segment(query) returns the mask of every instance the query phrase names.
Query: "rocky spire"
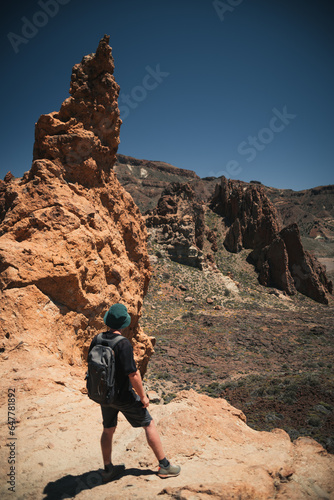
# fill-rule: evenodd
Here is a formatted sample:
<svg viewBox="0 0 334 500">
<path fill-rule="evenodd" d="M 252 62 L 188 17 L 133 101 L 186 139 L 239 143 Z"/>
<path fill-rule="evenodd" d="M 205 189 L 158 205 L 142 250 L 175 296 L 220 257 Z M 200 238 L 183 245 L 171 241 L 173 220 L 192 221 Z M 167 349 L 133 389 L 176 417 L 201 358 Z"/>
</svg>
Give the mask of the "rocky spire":
<svg viewBox="0 0 334 500">
<path fill-rule="evenodd" d="M 321 303 L 328 304 L 328 295 L 333 293 L 333 283 L 327 278 L 325 269 L 318 260 L 303 248 L 299 231 L 297 224 L 293 224 L 281 230 L 279 224 L 276 210 L 261 186 L 250 185 L 246 187 L 242 186 L 240 182 L 228 180 L 223 176 L 221 183 L 217 185 L 211 201 L 211 208 L 224 218 L 225 224 L 228 228 L 224 241 L 224 245 L 228 251 L 236 253 L 245 248 L 254 250 L 249 254 L 249 259 L 255 266 L 259 274 L 259 280 L 261 284 L 280 288 L 289 294 L 294 294 L 297 290 L 303 294 Z"/>
<path fill-rule="evenodd" d="M 48 159 L 55 162 L 61 169 L 61 173 L 67 181 L 80 183 L 89 187 L 101 184 L 107 177 L 115 162 L 116 154 L 119 143 L 119 137 L 121 121 L 117 101 L 119 93 L 119 87 L 113 76 L 114 68 L 114 62 L 109 44 L 109 36 L 105 35 L 99 44 L 96 53 L 85 56 L 80 63 L 73 67 L 71 80 L 70 91 L 71 96 L 64 101 L 59 112 L 54 112 L 40 117 L 35 128 L 34 160 L 43 159 Z"/>
<path fill-rule="evenodd" d="M 100 42 L 96 53 L 87 56 L 73 68 L 70 92 L 71 96 L 63 103 L 59 111 L 41 116 L 37 123 L 33 165 L 21 180 L 7 177 L 0 184 L 0 307 L 4 312 L 0 326 L 0 346 L 4 351 L 29 338 L 29 343 L 47 345 L 49 351 L 56 353 L 71 363 L 81 363 L 93 335 L 104 328 L 103 315 L 112 303 L 121 302 L 127 306 L 132 319 L 125 335 L 132 341 L 139 368 L 144 373 L 153 348 L 153 340 L 145 335 L 138 323 L 144 296 L 148 287 L 150 269 L 146 246 L 147 233 L 144 221 L 131 197 L 119 183 L 112 169 L 119 140 L 120 117 L 117 102 L 119 87 L 113 77 L 114 64 L 108 43 L 109 37 L 105 36 Z M 7 312 L 17 310 L 17 316 Z"/>
</svg>

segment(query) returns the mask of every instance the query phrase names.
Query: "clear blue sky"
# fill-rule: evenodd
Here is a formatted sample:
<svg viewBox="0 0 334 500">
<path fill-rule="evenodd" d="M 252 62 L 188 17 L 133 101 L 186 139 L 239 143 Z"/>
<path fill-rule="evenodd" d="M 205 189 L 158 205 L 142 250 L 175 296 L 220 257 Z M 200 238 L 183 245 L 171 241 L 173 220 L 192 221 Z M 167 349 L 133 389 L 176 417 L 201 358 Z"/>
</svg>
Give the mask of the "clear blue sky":
<svg viewBox="0 0 334 500">
<path fill-rule="evenodd" d="M 141 158 L 164 161 L 179 167 L 193 170 L 200 176 L 223 175 L 247 181 L 256 180 L 271 186 L 297 190 L 334 183 L 333 167 L 334 145 L 333 134 L 334 112 L 334 39 L 333 21 L 334 5 L 332 0 L 167 0 L 38 0 L 8 2 L 3 5 L 1 19 L 2 76 L 2 119 L 1 178 L 10 170 L 16 176 L 20 176 L 31 167 L 35 123 L 41 114 L 57 111 L 68 94 L 72 66 L 80 61 L 84 55 L 94 52 L 103 34 L 109 34 L 115 62 L 115 77 L 121 88 L 120 104 L 123 120 L 119 153 Z"/>
</svg>

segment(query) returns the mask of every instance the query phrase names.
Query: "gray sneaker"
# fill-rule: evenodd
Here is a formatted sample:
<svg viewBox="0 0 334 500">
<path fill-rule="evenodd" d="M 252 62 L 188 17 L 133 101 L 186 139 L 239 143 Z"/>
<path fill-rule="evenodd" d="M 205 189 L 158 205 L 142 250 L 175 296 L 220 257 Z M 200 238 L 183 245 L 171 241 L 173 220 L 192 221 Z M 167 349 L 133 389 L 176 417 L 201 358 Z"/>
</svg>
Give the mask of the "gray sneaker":
<svg viewBox="0 0 334 500">
<path fill-rule="evenodd" d="M 181 468 L 180 466 L 176 465 L 169 464 L 169 466 L 167 467 L 159 467 L 158 472 L 158 476 L 161 478 L 165 478 L 170 477 L 177 476 L 180 474 Z"/>
<path fill-rule="evenodd" d="M 121 465 L 115 465 L 107 471 L 105 470 L 102 471 L 102 479 L 104 483 L 106 483 L 120 476 L 122 476 L 121 475 L 125 469 L 125 465 L 123 464 L 119 464 Z"/>
</svg>

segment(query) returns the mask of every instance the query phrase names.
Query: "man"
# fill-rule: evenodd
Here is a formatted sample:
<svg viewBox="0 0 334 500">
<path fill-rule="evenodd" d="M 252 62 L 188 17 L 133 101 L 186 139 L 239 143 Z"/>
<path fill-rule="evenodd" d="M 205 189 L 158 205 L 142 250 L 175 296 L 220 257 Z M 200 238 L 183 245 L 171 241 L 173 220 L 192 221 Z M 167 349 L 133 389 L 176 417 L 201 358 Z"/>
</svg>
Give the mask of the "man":
<svg viewBox="0 0 334 500">
<path fill-rule="evenodd" d="M 130 341 L 125 337 L 114 346 L 115 360 L 115 379 L 117 390 L 117 399 L 112 406 L 101 406 L 103 421 L 103 431 L 101 437 L 101 446 L 104 465 L 103 480 L 107 482 L 120 475 L 125 468 L 125 465 L 113 465 L 111 457 L 112 453 L 112 439 L 116 429 L 118 413 L 120 410 L 133 427 L 144 427 L 147 441 L 159 462 L 158 476 L 162 478 L 176 476 L 180 473 L 180 466 L 170 464 L 165 455 L 157 429 L 153 420 L 147 409 L 149 402 L 144 390 L 140 373 L 136 366 L 133 355 L 133 351 Z M 123 304 L 118 303 L 111 306 L 104 316 L 104 322 L 110 329 L 102 335 L 112 340 L 116 335 L 122 335 L 121 331 L 130 325 L 131 318 Z M 90 345 L 89 351 L 97 344 L 95 336 Z"/>
</svg>

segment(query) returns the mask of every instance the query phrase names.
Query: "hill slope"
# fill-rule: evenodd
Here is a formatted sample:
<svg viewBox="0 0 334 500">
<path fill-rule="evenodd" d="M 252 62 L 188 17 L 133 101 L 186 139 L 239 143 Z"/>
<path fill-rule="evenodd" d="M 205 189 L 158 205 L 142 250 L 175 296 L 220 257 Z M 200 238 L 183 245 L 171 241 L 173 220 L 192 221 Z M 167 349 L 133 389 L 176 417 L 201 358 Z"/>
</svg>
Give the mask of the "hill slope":
<svg viewBox="0 0 334 500">
<path fill-rule="evenodd" d="M 334 185 L 322 186 L 300 191 L 267 187 L 256 181 L 249 183 L 240 181 L 241 186 L 246 187 L 250 184 L 261 185 L 276 209 L 282 226 L 286 226 L 292 223 L 297 223 L 300 231 L 304 248 L 312 252 L 327 269 L 327 273 L 330 279 L 334 279 Z M 122 155 L 117 155 L 117 159 L 114 169 L 120 182 L 131 195 L 142 213 L 155 208 L 161 194 L 171 182 L 189 183 L 195 191 L 199 201 L 206 204 L 213 194 L 216 186 L 222 179 L 213 177 L 200 179 L 193 171 L 181 169 L 165 163 L 156 161 L 142 160 Z"/>
</svg>

